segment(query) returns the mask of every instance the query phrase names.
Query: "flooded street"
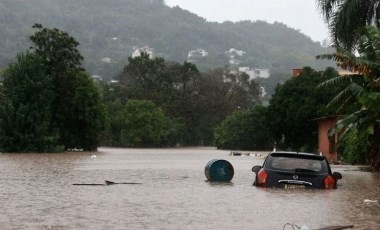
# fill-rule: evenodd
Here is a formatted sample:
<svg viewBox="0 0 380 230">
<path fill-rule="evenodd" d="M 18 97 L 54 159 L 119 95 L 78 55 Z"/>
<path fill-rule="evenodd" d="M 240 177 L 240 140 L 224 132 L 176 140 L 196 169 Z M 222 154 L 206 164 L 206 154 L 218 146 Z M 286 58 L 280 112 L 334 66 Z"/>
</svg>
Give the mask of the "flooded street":
<svg viewBox="0 0 380 230">
<path fill-rule="evenodd" d="M 79 152 L 63 154 L 0 154 L 0 201 L 1 205 L 0 216 L 0 229 L 282 229 L 287 222 L 307 226 L 311 229 L 334 225 L 355 225 L 355 229 L 380 229 L 380 202 L 365 202 L 366 199 L 380 201 L 380 173 L 363 172 L 352 166 L 332 166 L 333 171 L 341 172 L 344 178 L 338 182 L 338 189 L 329 191 L 311 190 L 258 189 L 252 185 L 254 174 L 251 170 L 253 165 L 262 164 L 263 159 L 257 156 L 230 156 L 228 151 L 222 151 L 209 148 L 147 149 L 122 149 L 100 148 L 98 153 Z M 207 163 L 213 159 L 226 159 L 234 166 L 235 174 L 231 183 L 212 183 L 206 182 L 204 170 Z M 143 184 L 117 184 L 109 186 L 74 186 L 73 183 L 104 183 L 105 180 L 117 182 L 140 183 Z"/>
</svg>

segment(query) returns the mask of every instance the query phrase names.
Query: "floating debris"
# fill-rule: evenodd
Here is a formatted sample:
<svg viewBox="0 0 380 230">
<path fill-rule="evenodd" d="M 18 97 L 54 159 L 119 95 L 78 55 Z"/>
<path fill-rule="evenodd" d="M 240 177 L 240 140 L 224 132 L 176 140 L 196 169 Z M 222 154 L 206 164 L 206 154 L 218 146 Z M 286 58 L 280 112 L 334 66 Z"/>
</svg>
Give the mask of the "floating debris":
<svg viewBox="0 0 380 230">
<path fill-rule="evenodd" d="M 233 151 L 230 153 L 230 155 L 235 156 L 240 156 L 243 154 L 241 152 Z"/>
<path fill-rule="evenodd" d="M 366 199 L 365 198 L 364 203 L 378 203 L 378 201 L 376 200 Z"/>
<path fill-rule="evenodd" d="M 330 226 L 316 229 L 313 230 L 341 230 L 345 229 L 354 228 L 354 225 L 345 225 L 343 226 Z"/>
<path fill-rule="evenodd" d="M 133 185 L 137 184 L 141 184 L 143 183 L 129 182 L 123 182 L 119 183 L 111 181 L 105 180 L 105 183 L 102 184 L 98 183 L 75 183 L 71 185 L 80 186 L 105 186 L 119 184 L 128 184 Z"/>
<path fill-rule="evenodd" d="M 68 148 L 67 151 L 72 152 L 81 152 L 84 150 L 82 149 L 72 148 Z"/>
<path fill-rule="evenodd" d="M 340 226 L 330 226 L 314 229 L 312 230 L 341 230 L 345 229 L 354 228 L 354 225 L 344 225 Z M 299 226 L 293 223 L 287 223 L 283 226 L 283 230 L 284 230 L 289 226 L 288 230 L 289 229 L 296 230 L 311 230 L 310 228 L 305 225 Z"/>
</svg>

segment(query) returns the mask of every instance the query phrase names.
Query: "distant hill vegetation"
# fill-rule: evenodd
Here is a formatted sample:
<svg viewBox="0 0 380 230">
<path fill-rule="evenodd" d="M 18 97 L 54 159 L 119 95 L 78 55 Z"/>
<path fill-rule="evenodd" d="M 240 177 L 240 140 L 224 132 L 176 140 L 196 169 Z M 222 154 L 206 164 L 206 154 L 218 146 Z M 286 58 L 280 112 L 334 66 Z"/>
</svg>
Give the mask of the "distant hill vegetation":
<svg viewBox="0 0 380 230">
<path fill-rule="evenodd" d="M 241 66 L 270 69 L 271 75 L 277 76 L 277 82 L 284 74 L 289 76 L 292 68 L 297 67 L 310 66 L 316 69 L 323 69 L 332 63 L 315 60 L 315 56 L 319 54 L 330 53 L 329 49 L 321 47 L 320 42 L 314 42 L 307 36 L 281 23 L 269 23 L 262 21 L 249 21 L 216 23 L 210 22 L 190 12 L 177 7 L 169 8 L 162 0 L 28 0 L 1 0 L 0 5 L 0 69 L 11 62 L 19 52 L 24 52 L 30 45 L 28 37 L 34 33 L 32 27 L 33 23 L 39 23 L 46 27 L 55 27 L 66 31 L 80 42 L 79 48 L 85 58 L 84 66 L 92 74 L 102 76 L 104 80 L 110 80 L 119 74 L 136 47 L 148 46 L 154 49 L 154 55 L 163 57 L 166 61 L 183 62 L 188 59 L 189 51 L 200 49 L 205 51 L 203 55 L 193 56 L 192 59 L 201 71 L 230 64 L 234 67 Z M 233 48 L 241 53 L 228 56 L 225 52 Z"/>
</svg>

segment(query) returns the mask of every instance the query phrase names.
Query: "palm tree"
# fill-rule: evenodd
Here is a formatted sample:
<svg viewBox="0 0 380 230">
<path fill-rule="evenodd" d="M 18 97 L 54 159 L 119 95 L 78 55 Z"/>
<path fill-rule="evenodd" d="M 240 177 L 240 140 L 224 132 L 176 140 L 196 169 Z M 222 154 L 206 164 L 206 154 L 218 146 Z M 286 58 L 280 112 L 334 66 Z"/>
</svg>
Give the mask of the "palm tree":
<svg viewBox="0 0 380 230">
<path fill-rule="evenodd" d="M 340 48 L 333 54 L 327 55 L 320 55 L 318 58 L 335 60 L 338 66 L 356 73 L 347 77 L 338 77 L 322 83 L 319 87 L 330 86 L 334 85 L 340 82 L 347 82 L 347 87 L 336 96 L 329 104 L 341 104 L 340 108 L 338 112 L 344 111 L 345 117 L 337 122 L 337 126 L 333 130 L 331 134 L 341 133 L 341 138 L 344 139 L 346 134 L 353 130 L 368 133 L 369 152 L 368 157 L 371 167 L 376 170 L 380 170 L 380 76 L 380 30 L 373 26 L 363 28 L 356 33 L 357 40 L 355 44 L 359 55 L 358 57 L 350 52 Z"/>
<path fill-rule="evenodd" d="M 356 30 L 364 27 L 370 25 L 378 27 L 380 26 L 380 0 L 317 0 L 319 9 L 328 26 L 332 42 L 335 46 L 342 47 L 348 50 L 353 50 L 354 48 L 355 42 L 358 38 L 355 33 Z"/>
</svg>

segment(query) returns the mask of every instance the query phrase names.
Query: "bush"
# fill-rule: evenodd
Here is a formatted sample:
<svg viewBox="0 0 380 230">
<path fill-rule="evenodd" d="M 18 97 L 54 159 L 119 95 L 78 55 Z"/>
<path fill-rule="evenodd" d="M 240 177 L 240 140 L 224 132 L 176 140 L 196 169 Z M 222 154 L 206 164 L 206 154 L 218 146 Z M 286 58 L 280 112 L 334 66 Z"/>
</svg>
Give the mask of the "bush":
<svg viewBox="0 0 380 230">
<path fill-rule="evenodd" d="M 156 147 L 174 145 L 177 141 L 175 138 L 177 130 L 177 124 L 169 119 L 164 113 L 161 108 L 155 106 L 152 102 L 143 100 L 129 100 L 125 104 L 118 101 L 113 102 L 108 105 L 108 111 L 110 115 L 110 126 L 105 136 L 109 139 L 105 142 L 112 146 L 121 147 Z"/>
<path fill-rule="evenodd" d="M 257 106 L 250 110 L 240 111 L 235 112 L 229 116 L 216 128 L 215 133 L 215 143 L 218 148 L 227 149 L 254 150 L 266 150 L 271 149 L 273 144 L 273 140 L 265 118 L 266 116 L 266 108 L 261 106 Z"/>
</svg>

